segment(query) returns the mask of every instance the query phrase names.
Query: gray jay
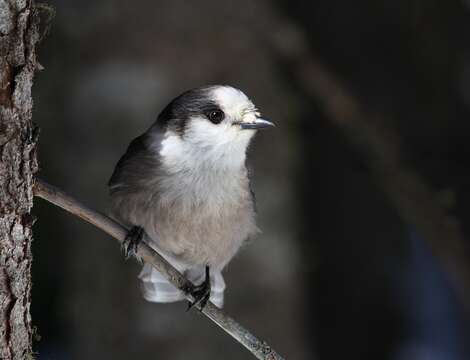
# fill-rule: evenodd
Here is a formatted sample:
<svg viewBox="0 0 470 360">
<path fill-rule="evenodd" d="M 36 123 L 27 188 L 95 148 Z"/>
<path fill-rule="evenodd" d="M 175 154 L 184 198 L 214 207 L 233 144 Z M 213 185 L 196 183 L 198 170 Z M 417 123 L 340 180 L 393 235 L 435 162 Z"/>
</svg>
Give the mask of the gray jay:
<svg viewBox="0 0 470 360">
<path fill-rule="evenodd" d="M 162 111 L 155 122 L 145 133 L 133 140 L 117 164 L 109 183 L 112 211 L 112 216 L 131 229 L 124 245 L 127 256 L 134 254 L 139 240 L 144 240 L 194 283 L 199 284 L 191 294 L 200 305 L 204 306 L 209 299 L 218 306 L 222 308 L 225 285 L 221 272 L 247 239 L 259 232 L 255 222 L 255 204 L 245 163 L 247 147 L 257 130 L 273 126 L 272 122 L 262 119 L 256 107 L 242 91 L 229 86 L 210 86 L 190 90 L 173 99 Z M 143 295 L 149 302 L 171 302 L 185 299 L 184 291 L 175 288 L 154 269 L 146 263 L 139 276 L 143 283 Z"/>
</svg>

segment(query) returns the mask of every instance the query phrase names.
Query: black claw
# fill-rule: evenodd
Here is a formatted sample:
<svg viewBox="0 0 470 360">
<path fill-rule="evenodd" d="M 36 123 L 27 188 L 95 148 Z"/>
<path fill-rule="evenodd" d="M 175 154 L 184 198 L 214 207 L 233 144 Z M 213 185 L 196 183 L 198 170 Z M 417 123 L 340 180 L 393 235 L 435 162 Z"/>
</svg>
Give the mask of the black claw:
<svg viewBox="0 0 470 360">
<path fill-rule="evenodd" d="M 125 258 L 126 260 L 132 257 L 137 255 L 137 251 L 139 243 L 141 242 L 144 234 L 144 229 L 141 227 L 137 226 L 133 226 L 128 233 L 125 239 L 122 243 L 122 248 L 124 252 Z"/>
<path fill-rule="evenodd" d="M 205 279 L 203 283 L 199 285 L 192 287 L 187 287 L 185 292 L 191 294 L 195 300 L 192 302 L 188 302 L 188 306 L 186 311 L 188 311 L 195 306 L 200 305 L 200 311 L 202 311 L 206 305 L 210 298 L 211 293 L 210 272 L 209 266 L 206 266 L 205 271 Z"/>
</svg>

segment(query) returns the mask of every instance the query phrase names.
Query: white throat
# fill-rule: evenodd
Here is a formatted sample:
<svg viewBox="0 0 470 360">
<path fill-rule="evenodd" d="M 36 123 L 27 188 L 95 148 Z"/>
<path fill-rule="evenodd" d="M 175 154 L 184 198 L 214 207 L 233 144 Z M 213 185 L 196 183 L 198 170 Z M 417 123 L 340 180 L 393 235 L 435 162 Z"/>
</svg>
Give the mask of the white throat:
<svg viewBox="0 0 470 360">
<path fill-rule="evenodd" d="M 217 136 L 218 134 L 208 134 L 201 129 L 197 129 L 201 123 L 195 123 L 195 128 L 189 128 L 182 137 L 172 132 L 168 132 L 161 143 L 161 147 L 159 153 L 166 171 L 173 174 L 180 172 L 186 173 L 203 171 L 204 172 L 226 172 L 239 171 L 245 166 L 246 152 L 252 134 L 238 134 L 237 130 L 233 129 L 234 134 L 230 134 L 230 129 L 224 132 L 223 136 Z"/>
</svg>

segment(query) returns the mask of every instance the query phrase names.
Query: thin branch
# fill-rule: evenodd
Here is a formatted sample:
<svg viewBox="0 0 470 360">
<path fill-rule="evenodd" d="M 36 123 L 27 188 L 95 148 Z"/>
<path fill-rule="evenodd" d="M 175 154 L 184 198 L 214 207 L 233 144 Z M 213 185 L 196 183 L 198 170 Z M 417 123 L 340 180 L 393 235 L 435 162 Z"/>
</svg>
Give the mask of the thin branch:
<svg viewBox="0 0 470 360">
<path fill-rule="evenodd" d="M 36 179 L 34 191 L 35 196 L 42 198 L 55 205 L 81 218 L 107 233 L 120 242 L 124 240 L 128 232 L 123 226 L 105 215 L 89 208 L 57 188 L 40 179 Z M 252 333 L 228 316 L 211 302 L 208 302 L 201 312 L 251 352 L 256 358 L 266 360 L 282 360 L 283 358 L 272 349 L 267 343 L 256 338 Z M 180 290 L 186 284 L 194 285 L 190 282 L 159 254 L 152 248 L 143 242 L 138 245 L 137 255 L 146 262 L 150 264 L 156 269 L 171 283 Z M 194 300 L 188 293 L 187 296 L 188 300 Z M 201 310 L 199 304 L 197 309 Z"/>
</svg>

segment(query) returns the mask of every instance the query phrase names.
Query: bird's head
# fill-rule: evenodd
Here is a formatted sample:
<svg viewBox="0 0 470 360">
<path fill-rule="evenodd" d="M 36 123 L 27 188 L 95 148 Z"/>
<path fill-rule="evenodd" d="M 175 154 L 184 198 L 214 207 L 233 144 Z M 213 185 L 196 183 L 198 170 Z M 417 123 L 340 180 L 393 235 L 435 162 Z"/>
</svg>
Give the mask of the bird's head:
<svg viewBox="0 0 470 360">
<path fill-rule="evenodd" d="M 245 157 L 245 153 L 251 139 L 258 129 L 262 129 L 274 126 L 271 122 L 261 118 L 259 111 L 243 92 L 230 86 L 210 86 L 187 91 L 170 102 L 160 114 L 155 125 L 164 130 L 165 136 L 160 153 L 170 157 L 180 155 L 184 151 L 215 161 L 242 161 Z"/>
</svg>

